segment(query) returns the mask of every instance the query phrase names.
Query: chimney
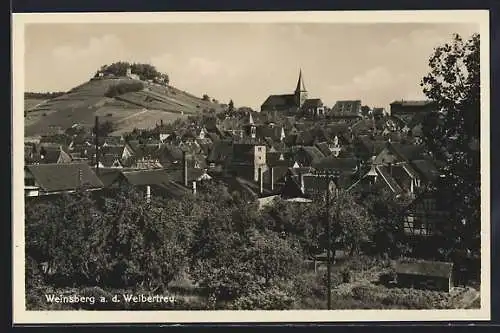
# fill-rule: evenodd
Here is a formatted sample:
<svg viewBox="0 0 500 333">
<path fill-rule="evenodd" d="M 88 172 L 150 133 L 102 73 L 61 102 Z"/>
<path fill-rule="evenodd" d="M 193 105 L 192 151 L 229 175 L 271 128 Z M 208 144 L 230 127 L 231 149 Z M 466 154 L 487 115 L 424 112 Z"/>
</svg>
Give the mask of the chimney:
<svg viewBox="0 0 500 333">
<path fill-rule="evenodd" d="M 147 185 L 146 188 L 146 201 L 149 203 L 151 200 L 151 189 L 150 185 Z"/>
<path fill-rule="evenodd" d="M 197 185 L 196 181 L 193 181 L 192 184 L 192 191 L 193 195 L 196 195 L 197 189 Z"/>
<path fill-rule="evenodd" d="M 303 173 L 300 173 L 299 178 L 300 176 L 300 182 L 301 190 L 302 194 L 305 194 L 305 188 L 304 177 Z"/>
<path fill-rule="evenodd" d="M 183 183 L 185 187 L 188 187 L 188 174 L 187 157 L 187 152 L 185 151 L 183 151 L 183 170 L 182 174 L 183 178 Z"/>
<path fill-rule="evenodd" d="M 271 191 L 274 191 L 274 167 L 271 167 L 270 170 L 270 177 L 271 187 Z"/>
</svg>

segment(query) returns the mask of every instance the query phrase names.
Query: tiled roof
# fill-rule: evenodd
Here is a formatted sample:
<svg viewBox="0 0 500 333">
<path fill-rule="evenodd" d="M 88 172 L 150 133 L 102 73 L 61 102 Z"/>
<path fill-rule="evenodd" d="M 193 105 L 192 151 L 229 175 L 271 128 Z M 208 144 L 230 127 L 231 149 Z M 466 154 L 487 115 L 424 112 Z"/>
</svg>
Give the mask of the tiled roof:
<svg viewBox="0 0 500 333">
<path fill-rule="evenodd" d="M 306 99 L 301 107 L 305 109 L 312 108 L 322 107 L 323 106 L 323 102 L 318 98 L 314 98 L 316 99 Z"/>
<path fill-rule="evenodd" d="M 345 123 L 335 123 L 333 124 L 329 124 L 325 127 L 325 131 L 331 135 L 337 135 L 349 132 L 349 126 Z"/>
<path fill-rule="evenodd" d="M 449 278 L 452 272 L 453 267 L 453 263 L 449 262 L 423 261 L 412 262 L 403 263 L 405 262 L 396 262 L 395 269 L 397 274 L 408 274 L 415 275 L 436 277 Z"/>
<path fill-rule="evenodd" d="M 386 148 L 387 144 L 387 142 L 386 141 L 378 140 L 377 141 L 373 140 L 368 135 L 364 135 L 362 136 L 358 136 L 358 143 L 368 152 L 373 155 L 378 155 L 382 150 Z"/>
<path fill-rule="evenodd" d="M 99 148 L 100 154 L 103 155 L 111 155 L 117 157 L 115 158 L 120 158 L 122 155 L 124 147 L 123 145 L 111 145 L 107 146 L 104 146 Z"/>
<path fill-rule="evenodd" d="M 329 144 L 326 142 L 319 142 L 321 143 L 316 143 L 316 147 L 321 151 L 323 155 L 328 156 L 332 153 L 329 148 Z"/>
<path fill-rule="evenodd" d="M 313 146 L 305 146 L 301 148 L 304 152 L 305 152 L 312 164 L 319 161 L 325 157 L 325 156 L 317 147 Z"/>
<path fill-rule="evenodd" d="M 121 175 L 123 170 L 119 169 L 104 169 L 100 168 L 98 173 L 98 177 L 101 181 L 102 182 L 104 187 L 107 187 L 114 183 Z"/>
<path fill-rule="evenodd" d="M 403 190 L 396 181 L 390 173 L 390 172 L 387 167 L 381 165 L 376 167 L 377 172 L 380 174 L 386 183 L 394 193 L 401 193 Z"/>
<path fill-rule="evenodd" d="M 209 162 L 215 162 L 217 163 L 224 162 L 228 159 L 230 159 L 233 153 L 233 147 L 230 141 L 219 141 L 214 143 L 208 155 L 207 160 Z"/>
<path fill-rule="evenodd" d="M 390 105 L 412 106 L 424 106 L 432 104 L 433 102 L 429 100 L 400 100 L 398 101 L 393 101 Z"/>
<path fill-rule="evenodd" d="M 266 155 L 266 161 L 268 166 L 284 166 L 289 167 L 293 165 L 293 161 L 289 159 L 289 156 L 282 152 L 267 152 Z M 283 159 L 281 161 L 280 158 L 282 154 Z"/>
<path fill-rule="evenodd" d="M 163 169 L 156 170 L 151 170 L 129 171 L 123 172 L 122 174 L 127 181 L 131 185 L 137 186 L 150 185 L 164 185 L 168 183 L 172 180 L 167 170 Z"/>
<path fill-rule="evenodd" d="M 119 161 L 119 157 L 113 154 L 104 154 L 99 157 L 99 162 L 105 167 L 111 167 L 117 163 L 121 166 L 121 164 Z"/>
<path fill-rule="evenodd" d="M 296 102 L 295 101 L 295 95 L 293 94 L 284 94 L 280 95 L 270 95 L 265 101 L 262 105 L 262 107 L 267 108 L 278 108 L 276 109 L 295 106 Z"/>
<path fill-rule="evenodd" d="M 358 164 L 357 159 L 353 158 L 340 158 L 332 156 L 327 156 L 314 163 L 313 162 L 313 167 L 318 170 L 328 170 L 333 171 L 346 172 L 351 173 L 356 171 Z"/>
<path fill-rule="evenodd" d="M 87 163 L 61 163 L 57 164 L 48 164 L 30 165 L 26 166 L 27 170 L 31 173 L 43 191 L 51 192 L 74 190 L 79 186 L 87 186 L 92 189 L 97 188 L 102 188 L 103 184 Z"/>
<path fill-rule="evenodd" d="M 342 101 L 337 101 L 333 107 L 332 108 L 332 113 L 335 115 L 341 115 L 356 114 L 360 111 L 361 105 L 361 100 L 340 100 Z"/>
<path fill-rule="evenodd" d="M 390 146 L 394 152 L 400 156 L 402 158 L 408 161 L 411 161 L 419 159 L 424 159 L 422 158 L 426 156 L 425 152 L 424 147 L 419 145 L 404 144 L 393 142 L 395 143 L 390 143 Z"/>
<path fill-rule="evenodd" d="M 281 131 L 282 127 L 280 126 L 261 125 L 256 127 L 256 136 L 259 138 L 264 138 L 268 137 L 276 141 L 280 139 Z"/>
<path fill-rule="evenodd" d="M 60 157 L 63 163 L 67 163 L 71 162 L 71 156 L 60 147 L 42 147 L 38 152 L 34 160 L 40 163 L 48 164 L 53 163 L 57 163 Z"/>
<path fill-rule="evenodd" d="M 295 144 L 297 145 L 310 146 L 314 144 L 315 138 L 311 132 L 309 131 L 305 131 L 298 133 L 298 134 L 295 139 Z"/>
</svg>

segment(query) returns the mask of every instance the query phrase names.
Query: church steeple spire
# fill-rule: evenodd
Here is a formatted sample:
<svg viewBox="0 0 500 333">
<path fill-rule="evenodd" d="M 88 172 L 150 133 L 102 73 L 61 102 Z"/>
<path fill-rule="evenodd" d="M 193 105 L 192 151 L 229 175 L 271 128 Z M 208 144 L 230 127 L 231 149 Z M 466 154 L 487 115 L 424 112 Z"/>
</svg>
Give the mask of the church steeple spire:
<svg viewBox="0 0 500 333">
<path fill-rule="evenodd" d="M 308 90 L 306 90 L 304 82 L 302 76 L 302 71 L 300 68 L 299 75 L 299 76 L 295 92 L 298 93 L 302 92 L 306 92 Z"/>
<path fill-rule="evenodd" d="M 302 71 L 300 68 L 299 75 L 299 76 L 295 92 L 296 107 L 301 108 L 308 96 L 307 92 L 302 75 Z"/>
</svg>

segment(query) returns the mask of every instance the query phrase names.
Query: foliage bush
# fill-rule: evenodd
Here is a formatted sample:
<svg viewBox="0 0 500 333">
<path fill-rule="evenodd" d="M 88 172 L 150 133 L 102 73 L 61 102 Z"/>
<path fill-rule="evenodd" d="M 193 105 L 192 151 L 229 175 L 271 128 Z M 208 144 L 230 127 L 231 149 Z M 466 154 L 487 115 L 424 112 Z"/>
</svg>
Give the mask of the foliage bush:
<svg viewBox="0 0 500 333">
<path fill-rule="evenodd" d="M 144 89 L 144 83 L 140 82 L 123 82 L 112 86 L 108 88 L 108 89 L 105 94 L 105 96 L 111 98 L 130 92 L 135 92 L 140 91 Z"/>
<path fill-rule="evenodd" d="M 236 310 L 284 310 L 291 309 L 296 301 L 294 297 L 281 289 L 276 287 L 272 287 L 267 289 L 257 291 L 257 292 L 242 296 L 236 299 L 230 306 L 231 309 Z"/>
</svg>

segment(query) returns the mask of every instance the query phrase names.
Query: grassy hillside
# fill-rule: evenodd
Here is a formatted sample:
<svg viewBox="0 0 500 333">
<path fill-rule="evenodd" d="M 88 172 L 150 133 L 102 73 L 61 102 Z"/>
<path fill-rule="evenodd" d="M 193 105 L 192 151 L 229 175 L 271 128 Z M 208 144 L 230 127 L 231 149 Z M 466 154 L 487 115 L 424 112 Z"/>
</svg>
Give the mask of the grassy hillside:
<svg viewBox="0 0 500 333">
<path fill-rule="evenodd" d="M 44 102 L 45 101 L 44 99 L 30 98 L 26 98 L 24 101 L 24 110 L 29 110 L 33 108 L 39 104 Z"/>
<path fill-rule="evenodd" d="M 110 98 L 105 96 L 109 88 L 123 83 L 140 82 L 126 78 L 93 79 L 70 90 L 67 94 L 45 101 L 40 100 L 36 101 L 31 99 L 25 101 L 25 110 L 27 114 L 25 118 L 25 136 L 40 135 L 49 132 L 50 128 L 58 127 L 64 129 L 69 127 L 76 123 L 86 126 L 92 126 L 96 115 L 115 123 L 118 133 L 126 132 L 135 128 L 146 128 L 151 127 L 162 120 L 167 123 L 181 117 L 211 109 L 218 111 L 222 109 L 220 105 L 209 101 L 205 101 L 200 98 L 170 86 L 167 87 L 143 82 L 146 88 L 142 91 L 130 92 Z"/>
</svg>

